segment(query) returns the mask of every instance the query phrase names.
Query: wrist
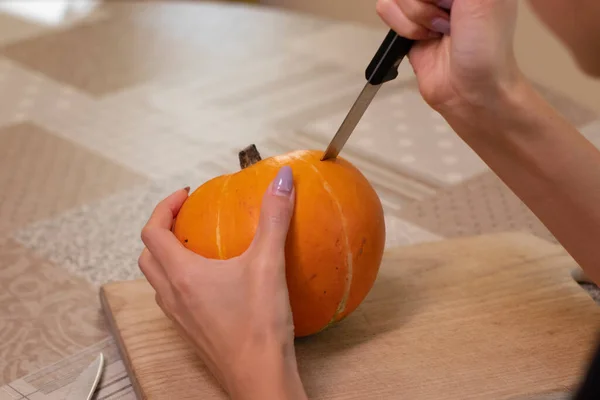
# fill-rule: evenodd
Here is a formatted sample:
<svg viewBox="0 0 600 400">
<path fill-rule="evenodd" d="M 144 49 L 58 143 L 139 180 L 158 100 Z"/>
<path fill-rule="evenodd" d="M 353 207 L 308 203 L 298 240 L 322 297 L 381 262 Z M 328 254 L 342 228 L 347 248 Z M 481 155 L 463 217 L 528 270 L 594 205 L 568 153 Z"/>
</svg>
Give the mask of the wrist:
<svg viewBox="0 0 600 400">
<path fill-rule="evenodd" d="M 483 100 L 477 102 L 464 100 L 458 101 L 451 105 L 447 105 L 438 110 L 459 136 L 468 143 L 472 141 L 499 139 L 504 135 L 514 133 L 518 131 L 527 131 L 535 118 L 536 108 L 540 108 L 540 101 L 544 102 L 526 77 L 520 74 L 508 83 L 499 86 Z"/>
<path fill-rule="evenodd" d="M 493 107 L 458 107 L 444 116 L 455 131 L 480 157 L 497 175 L 507 177 L 525 175 L 537 181 L 537 190 L 544 185 L 556 185 L 557 181 L 571 179 L 573 172 L 569 166 L 573 160 L 569 154 L 576 148 L 588 153 L 590 147 L 583 136 L 542 97 L 528 80 L 524 78 L 491 103 Z M 539 191 L 528 188 L 528 196 L 534 195 Z M 570 147 L 569 153 L 563 150 Z"/>
<path fill-rule="evenodd" d="M 290 349 L 271 349 L 247 355 L 236 364 L 229 384 L 227 388 L 232 400 L 307 400 L 298 370 L 294 350 Z"/>
</svg>

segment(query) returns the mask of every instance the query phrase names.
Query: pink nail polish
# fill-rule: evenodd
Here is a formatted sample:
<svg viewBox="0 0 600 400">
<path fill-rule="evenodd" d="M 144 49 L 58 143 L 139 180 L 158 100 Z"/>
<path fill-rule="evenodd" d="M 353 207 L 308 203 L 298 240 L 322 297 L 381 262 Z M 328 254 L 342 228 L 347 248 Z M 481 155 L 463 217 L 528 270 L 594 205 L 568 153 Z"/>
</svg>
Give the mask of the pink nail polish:
<svg viewBox="0 0 600 400">
<path fill-rule="evenodd" d="M 438 0 L 438 2 L 437 3 L 440 8 L 443 8 L 447 10 L 450 10 L 452 6 L 454 0 Z"/>
<path fill-rule="evenodd" d="M 272 190 L 273 194 L 286 197 L 290 195 L 293 189 L 293 176 L 291 167 L 287 166 L 283 166 L 279 171 L 276 177 L 273 182 L 272 186 Z"/>
<path fill-rule="evenodd" d="M 450 34 L 450 24 L 448 20 L 441 18 L 435 18 L 432 22 L 432 26 L 435 31 L 446 35 Z"/>
</svg>

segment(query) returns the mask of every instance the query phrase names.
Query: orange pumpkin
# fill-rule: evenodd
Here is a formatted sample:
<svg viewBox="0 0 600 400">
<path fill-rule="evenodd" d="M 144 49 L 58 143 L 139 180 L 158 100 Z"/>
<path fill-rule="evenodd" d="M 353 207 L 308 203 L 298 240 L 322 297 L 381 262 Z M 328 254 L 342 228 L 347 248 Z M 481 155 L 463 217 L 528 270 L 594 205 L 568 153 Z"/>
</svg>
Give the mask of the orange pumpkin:
<svg viewBox="0 0 600 400">
<path fill-rule="evenodd" d="M 251 243 L 257 227 L 263 195 L 281 167 L 288 164 L 292 169 L 296 193 L 296 203 L 286 243 L 286 273 L 296 337 L 305 336 L 316 333 L 346 317 L 358 307 L 373 286 L 382 260 L 385 238 L 385 225 L 381 202 L 371 185 L 358 169 L 344 159 L 321 161 L 322 152 L 302 150 L 262 160 L 257 156 L 254 164 L 232 174 L 220 176 L 206 182 L 191 194 L 182 207 L 176 219 L 173 229 L 175 236 L 189 249 L 206 257 L 216 259 L 228 259 L 242 254 Z M 240 160 L 245 159 L 240 152 Z"/>
</svg>

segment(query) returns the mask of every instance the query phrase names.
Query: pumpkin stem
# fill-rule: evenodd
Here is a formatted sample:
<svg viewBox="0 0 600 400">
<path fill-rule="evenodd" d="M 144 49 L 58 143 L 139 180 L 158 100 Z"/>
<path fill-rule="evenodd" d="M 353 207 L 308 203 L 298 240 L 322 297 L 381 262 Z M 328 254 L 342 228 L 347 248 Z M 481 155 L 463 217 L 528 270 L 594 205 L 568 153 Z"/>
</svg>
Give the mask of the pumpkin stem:
<svg viewBox="0 0 600 400">
<path fill-rule="evenodd" d="M 240 168 L 244 169 L 262 160 L 262 159 L 255 145 L 251 144 L 239 152 L 238 157 L 239 155 Z"/>
</svg>

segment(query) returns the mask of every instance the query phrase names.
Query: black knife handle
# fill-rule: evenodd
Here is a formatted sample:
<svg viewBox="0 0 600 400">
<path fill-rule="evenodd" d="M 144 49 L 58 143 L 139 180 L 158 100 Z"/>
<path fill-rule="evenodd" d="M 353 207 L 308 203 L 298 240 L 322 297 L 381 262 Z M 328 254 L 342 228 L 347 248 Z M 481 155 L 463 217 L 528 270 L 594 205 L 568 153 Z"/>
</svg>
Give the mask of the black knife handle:
<svg viewBox="0 0 600 400">
<path fill-rule="evenodd" d="M 394 79 L 398 76 L 398 67 L 403 58 L 407 55 L 413 44 L 414 40 L 409 39 L 399 36 L 392 30 L 390 30 L 365 71 L 365 76 L 369 84 L 378 85 Z"/>
</svg>

